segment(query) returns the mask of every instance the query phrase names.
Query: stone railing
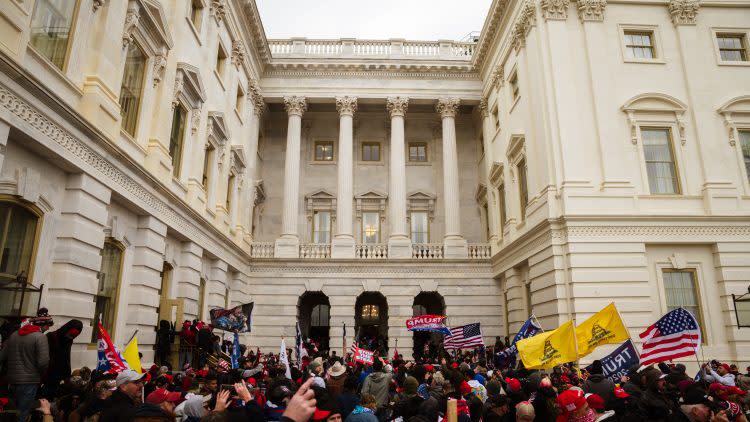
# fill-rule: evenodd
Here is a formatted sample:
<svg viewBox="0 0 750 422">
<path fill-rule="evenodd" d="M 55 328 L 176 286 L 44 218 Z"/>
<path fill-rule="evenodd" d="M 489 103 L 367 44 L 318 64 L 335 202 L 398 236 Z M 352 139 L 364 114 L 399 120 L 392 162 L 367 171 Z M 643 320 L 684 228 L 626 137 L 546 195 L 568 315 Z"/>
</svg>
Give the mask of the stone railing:
<svg viewBox="0 0 750 422">
<path fill-rule="evenodd" d="M 468 255 L 469 259 L 490 259 L 492 256 L 491 252 L 491 248 L 489 244 L 468 244 Z"/>
<path fill-rule="evenodd" d="M 400 39 L 381 40 L 292 38 L 290 39 L 277 39 L 269 40 L 269 47 L 274 58 L 343 58 L 418 59 L 469 61 L 474 51 L 476 43 L 470 42 L 444 41 L 408 41 Z"/>
<path fill-rule="evenodd" d="M 331 244 L 319 244 L 313 243 L 311 244 L 300 244 L 300 252 L 299 256 L 303 259 L 323 259 L 330 258 L 331 252 Z"/>
<path fill-rule="evenodd" d="M 370 260 L 387 259 L 388 257 L 388 244 L 355 244 L 355 258 L 358 259 L 372 259 Z"/>
<path fill-rule="evenodd" d="M 251 258 L 274 258 L 274 254 L 275 244 L 272 242 L 253 242 L 251 245 Z"/>
<path fill-rule="evenodd" d="M 443 244 L 412 244 L 412 258 L 421 260 L 426 259 L 443 259 Z"/>
</svg>

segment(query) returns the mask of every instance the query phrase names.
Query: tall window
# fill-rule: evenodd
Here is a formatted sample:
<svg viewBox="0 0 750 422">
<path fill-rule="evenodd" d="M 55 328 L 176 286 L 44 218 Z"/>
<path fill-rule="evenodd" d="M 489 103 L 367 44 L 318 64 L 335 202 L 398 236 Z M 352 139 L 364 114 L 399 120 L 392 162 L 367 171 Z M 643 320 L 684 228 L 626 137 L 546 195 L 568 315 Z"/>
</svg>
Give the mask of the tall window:
<svg viewBox="0 0 750 422">
<path fill-rule="evenodd" d="M 311 321 L 310 323 L 311 327 L 328 327 L 330 318 L 330 305 L 326 304 L 321 304 L 314 306 L 311 312 Z"/>
<path fill-rule="evenodd" d="M 315 144 L 315 155 L 314 157 L 315 161 L 332 161 L 334 156 L 333 147 L 333 142 L 329 141 L 316 141 Z"/>
<path fill-rule="evenodd" d="M 226 66 L 227 54 L 223 46 L 219 42 L 217 50 L 217 56 L 215 70 L 220 79 L 224 77 L 224 73 Z"/>
<path fill-rule="evenodd" d="M 330 243 L 331 239 L 331 213 L 328 211 L 315 211 L 313 214 L 313 243 L 326 244 Z"/>
<path fill-rule="evenodd" d="M 37 0 L 31 22 L 31 36 L 30 43 L 37 51 L 57 67 L 62 70 L 65 64 L 71 34 L 74 11 L 77 3 L 75 0 Z"/>
<path fill-rule="evenodd" d="M 427 143 L 409 143 L 409 162 L 427 162 Z"/>
<path fill-rule="evenodd" d="M 189 0 L 190 5 L 189 16 L 192 23 L 196 30 L 200 31 L 203 15 L 203 11 L 204 7 L 201 0 Z"/>
<path fill-rule="evenodd" d="M 362 239 L 363 243 L 370 244 L 380 243 L 380 218 L 378 212 L 362 212 Z"/>
<path fill-rule="evenodd" d="M 178 104 L 175 108 L 173 115 L 172 126 L 170 138 L 169 152 L 172 160 L 173 170 L 172 171 L 174 176 L 179 178 L 180 174 L 180 170 L 183 148 L 187 112 L 182 106 Z"/>
<path fill-rule="evenodd" d="M 747 41 L 744 34 L 717 34 L 717 41 L 719 48 L 720 56 L 722 61 L 748 61 Z"/>
<path fill-rule="evenodd" d="M 241 87 L 238 85 L 237 87 L 236 96 L 235 111 L 236 109 L 237 113 L 241 115 L 243 111 L 244 98 L 245 96 L 243 91 Z"/>
<path fill-rule="evenodd" d="M 230 174 L 227 181 L 227 191 L 226 198 L 225 207 L 227 211 L 231 210 L 234 192 L 234 186 L 235 176 L 232 172 Z"/>
<path fill-rule="evenodd" d="M 206 315 L 205 314 L 206 289 L 207 281 L 202 277 L 199 282 L 198 303 L 198 312 L 197 310 L 199 320 L 204 320 Z"/>
<path fill-rule="evenodd" d="M 213 161 L 213 157 L 215 152 L 215 148 L 212 144 L 208 143 L 205 148 L 203 168 L 202 179 L 202 185 L 205 191 L 207 190 L 209 185 L 209 180 L 211 176 L 211 164 Z"/>
<path fill-rule="evenodd" d="M 521 213 L 520 217 L 522 220 L 525 219 L 526 214 L 526 210 L 528 203 L 527 168 L 525 158 L 524 158 L 519 161 L 517 165 L 518 177 L 519 189 L 520 209 Z"/>
<path fill-rule="evenodd" d="M 500 228 L 501 236 L 504 231 L 504 228 L 507 217 L 506 204 L 506 196 L 505 191 L 504 184 L 501 184 L 498 188 L 499 215 L 500 221 Z"/>
<path fill-rule="evenodd" d="M 515 102 L 520 96 L 520 90 L 518 82 L 518 78 L 517 73 L 514 72 L 510 79 L 510 84 L 512 96 L 512 100 Z"/>
<path fill-rule="evenodd" d="M 702 322 L 702 316 L 699 299 L 699 292 L 695 270 L 663 270 L 663 276 L 667 309 L 669 311 L 682 307 L 688 311 L 695 317 L 701 327 L 705 326 Z"/>
<path fill-rule="evenodd" d="M 129 134 L 134 137 L 136 130 L 139 111 L 143 88 L 146 63 L 146 55 L 134 41 L 128 44 L 125 66 L 123 75 L 119 101 L 121 110 L 122 122 L 122 128 Z"/>
<path fill-rule="evenodd" d="M 645 159 L 649 182 L 649 186 L 651 194 L 674 194 L 679 193 L 679 188 L 678 179 L 671 139 L 670 130 L 666 128 L 641 128 L 641 135 L 643 144 Z"/>
<path fill-rule="evenodd" d="M 491 235 L 490 230 L 490 222 L 489 207 L 487 203 L 482 204 L 483 211 L 485 232 L 485 238 L 488 242 L 489 240 Z"/>
<path fill-rule="evenodd" d="M 411 212 L 411 239 L 412 243 L 429 243 L 429 236 L 428 213 L 426 212 L 421 211 L 417 212 Z"/>
<path fill-rule="evenodd" d="M 225 289 L 225 297 L 224 295 L 225 303 L 225 309 L 229 309 L 230 307 L 230 290 L 227 286 Z"/>
<path fill-rule="evenodd" d="M 116 319 L 117 303 L 121 281 L 122 265 L 122 261 L 124 249 L 120 244 L 108 238 L 105 242 L 101 252 L 101 263 L 100 270 L 98 274 L 98 286 L 95 298 L 95 314 L 91 342 L 95 342 L 97 335 L 97 323 L 101 322 L 103 327 L 113 336 L 115 319 Z"/>
<path fill-rule="evenodd" d="M 380 143 L 374 142 L 366 142 L 362 144 L 362 161 L 380 161 Z"/>
<path fill-rule="evenodd" d="M 625 39 L 626 55 L 628 58 L 635 59 L 651 59 L 656 57 L 654 43 L 654 35 L 652 31 L 625 31 L 624 35 Z"/>
<path fill-rule="evenodd" d="M 739 136 L 741 149 L 745 166 L 746 171 L 746 175 L 750 181 L 750 130 L 738 130 Z"/>
<path fill-rule="evenodd" d="M 38 217 L 26 208 L 11 202 L 0 202 L 0 281 L 10 281 L 15 280 L 17 275 L 23 271 L 29 274 L 31 262 L 35 247 L 35 241 L 38 222 Z"/>
</svg>

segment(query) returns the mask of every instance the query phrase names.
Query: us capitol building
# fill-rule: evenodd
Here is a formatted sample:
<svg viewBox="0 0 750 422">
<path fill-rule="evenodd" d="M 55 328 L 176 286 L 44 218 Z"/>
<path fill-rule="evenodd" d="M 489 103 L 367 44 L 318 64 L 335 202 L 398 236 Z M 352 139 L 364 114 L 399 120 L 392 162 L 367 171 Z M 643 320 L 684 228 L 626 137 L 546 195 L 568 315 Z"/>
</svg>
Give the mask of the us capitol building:
<svg viewBox="0 0 750 422">
<path fill-rule="evenodd" d="M 479 36 L 466 42 L 350 39 L 267 39 L 254 0 L 4 0 L 0 4 L 0 289 L 0 314 L 27 313 L 46 305 L 58 325 L 74 317 L 85 322 L 74 348 L 74 365 L 96 363 L 94 326 L 99 318 L 120 347 L 137 329 L 145 363 L 153 360 L 156 327 L 160 320 L 208 319 L 208 309 L 255 302 L 252 333 L 243 336 L 250 347 L 277 352 L 282 335 L 292 343 L 298 319 L 305 334 L 327 343 L 340 354 L 345 323 L 346 338 L 379 336 L 408 357 L 416 340 L 404 322 L 417 313 L 445 313 L 451 326 L 480 322 L 486 344 L 515 332 L 532 312 L 548 330 L 572 318 L 580 322 L 614 300 L 634 337 L 670 309 L 682 306 L 696 315 L 702 327 L 705 358 L 747 363 L 750 358 L 750 329 L 738 327 L 732 295 L 747 293 L 750 282 L 750 2 L 746 0 L 493 0 Z M 36 293 L 20 297 L 17 275 Z"/>
</svg>

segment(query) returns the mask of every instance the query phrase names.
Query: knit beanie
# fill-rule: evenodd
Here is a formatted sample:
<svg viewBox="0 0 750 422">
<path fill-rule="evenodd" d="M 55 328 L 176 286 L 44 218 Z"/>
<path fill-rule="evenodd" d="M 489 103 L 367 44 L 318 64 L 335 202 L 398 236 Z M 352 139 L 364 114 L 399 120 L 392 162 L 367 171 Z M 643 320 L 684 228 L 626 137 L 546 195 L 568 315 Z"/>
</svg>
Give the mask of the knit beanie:
<svg viewBox="0 0 750 422">
<path fill-rule="evenodd" d="M 411 396 L 416 394 L 419 385 L 417 380 L 413 377 L 411 376 L 407 376 L 405 380 L 403 385 L 403 389 L 405 394 Z"/>
</svg>

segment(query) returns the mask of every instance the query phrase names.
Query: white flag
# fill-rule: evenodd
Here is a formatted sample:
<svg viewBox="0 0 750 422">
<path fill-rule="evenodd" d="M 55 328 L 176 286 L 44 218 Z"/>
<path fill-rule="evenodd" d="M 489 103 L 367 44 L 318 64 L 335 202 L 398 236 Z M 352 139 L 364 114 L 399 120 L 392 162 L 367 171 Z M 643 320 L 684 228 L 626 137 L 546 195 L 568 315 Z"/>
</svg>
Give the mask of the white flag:
<svg viewBox="0 0 750 422">
<path fill-rule="evenodd" d="M 280 352 L 279 356 L 280 362 L 284 364 L 286 367 L 286 372 L 285 374 L 288 379 L 292 379 L 288 357 L 285 342 L 285 341 L 282 337 L 280 348 Z"/>
</svg>

